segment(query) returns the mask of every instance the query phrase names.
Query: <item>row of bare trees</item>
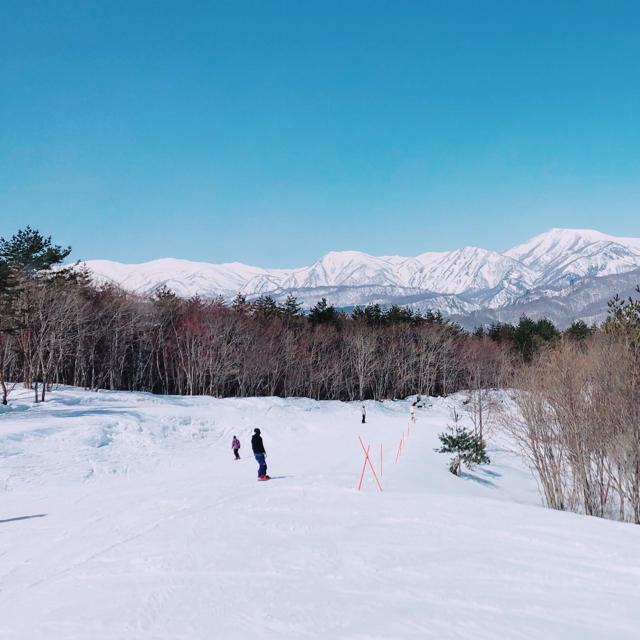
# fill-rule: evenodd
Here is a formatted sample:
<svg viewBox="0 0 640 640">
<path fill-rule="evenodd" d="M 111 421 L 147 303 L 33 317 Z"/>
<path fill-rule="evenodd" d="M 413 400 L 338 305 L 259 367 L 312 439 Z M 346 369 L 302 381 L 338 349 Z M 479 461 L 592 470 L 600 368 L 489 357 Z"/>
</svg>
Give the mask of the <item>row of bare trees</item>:
<svg viewBox="0 0 640 640">
<path fill-rule="evenodd" d="M 513 396 L 517 411 L 509 411 L 503 422 L 515 438 L 535 473 L 546 504 L 552 508 L 581 512 L 591 515 L 640 523 L 640 303 L 631 301 L 613 308 L 610 316 L 601 329 L 582 341 L 564 339 L 542 353 L 529 365 L 519 369 L 513 381 Z"/>
<path fill-rule="evenodd" d="M 483 383 L 495 384 L 496 377 L 487 377 L 487 371 L 498 371 L 488 364 L 499 360 L 505 349 L 488 338 L 473 338 L 440 317 L 401 316 L 402 321 L 371 324 L 363 314 L 330 313 L 323 319 L 312 321 L 293 304 L 291 312 L 273 312 L 273 306 L 263 301 L 229 305 L 220 300 L 181 299 L 166 291 L 152 297 L 140 297 L 112 286 L 95 287 L 81 279 L 24 278 L 11 294 L 10 314 L 4 318 L 0 356 L 4 380 L 20 380 L 38 391 L 42 401 L 50 384 L 63 383 L 94 389 L 102 388 L 152 391 L 167 394 L 230 396 L 278 395 L 347 400 L 373 398 L 403 397 L 414 393 L 447 394 L 469 385 L 482 371 Z"/>
</svg>

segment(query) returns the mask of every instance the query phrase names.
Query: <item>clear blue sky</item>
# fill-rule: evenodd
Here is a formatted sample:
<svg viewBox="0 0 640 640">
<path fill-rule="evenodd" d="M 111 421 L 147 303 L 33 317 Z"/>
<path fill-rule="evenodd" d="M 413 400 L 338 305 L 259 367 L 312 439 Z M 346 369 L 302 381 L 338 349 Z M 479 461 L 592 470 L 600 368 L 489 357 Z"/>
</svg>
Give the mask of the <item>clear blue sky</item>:
<svg viewBox="0 0 640 640">
<path fill-rule="evenodd" d="M 168 256 L 213 262 L 239 261 L 271 268 L 308 265 L 329 250 L 359 249 L 369 253 L 410 255 L 471 245 L 503 250 L 551 227 L 593 228 L 615 235 L 640 236 L 640 2 L 465 2 L 339 1 L 119 2 L 4 0 L 0 9 L 0 234 L 5 237 L 28 224 L 73 247 L 73 258 L 138 262 Z"/>
</svg>

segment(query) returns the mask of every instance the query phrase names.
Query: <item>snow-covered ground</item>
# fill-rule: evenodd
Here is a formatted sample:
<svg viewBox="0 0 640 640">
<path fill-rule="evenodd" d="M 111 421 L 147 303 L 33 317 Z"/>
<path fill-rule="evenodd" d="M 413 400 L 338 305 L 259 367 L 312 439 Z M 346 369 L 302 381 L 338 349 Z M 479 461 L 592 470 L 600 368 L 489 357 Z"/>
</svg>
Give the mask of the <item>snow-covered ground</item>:
<svg viewBox="0 0 640 640">
<path fill-rule="evenodd" d="M 448 456 L 433 452 L 459 398 L 431 399 L 407 437 L 408 401 L 367 402 L 367 425 L 360 424 L 360 404 L 277 398 L 228 399 L 165 397 L 123 392 L 88 392 L 67 388 L 52 392 L 45 404 L 33 405 L 31 392 L 13 391 L 9 407 L 0 409 L 0 637 L 15 639 L 143 639 L 322 638 L 340 639 L 423 638 L 639 638 L 640 632 L 640 527 L 542 509 L 534 482 L 517 457 L 489 443 L 492 464 L 459 480 L 447 471 Z M 257 464 L 250 454 L 250 434 L 256 425 L 262 429 L 272 481 L 256 482 Z M 378 472 L 382 445 L 382 494 L 368 469 L 361 492 L 356 491 L 364 456 L 357 435 L 371 446 L 373 462 Z M 241 439 L 241 461 L 234 461 L 230 447 L 234 433 Z M 402 432 L 407 440 L 397 465 L 394 460 Z"/>
</svg>

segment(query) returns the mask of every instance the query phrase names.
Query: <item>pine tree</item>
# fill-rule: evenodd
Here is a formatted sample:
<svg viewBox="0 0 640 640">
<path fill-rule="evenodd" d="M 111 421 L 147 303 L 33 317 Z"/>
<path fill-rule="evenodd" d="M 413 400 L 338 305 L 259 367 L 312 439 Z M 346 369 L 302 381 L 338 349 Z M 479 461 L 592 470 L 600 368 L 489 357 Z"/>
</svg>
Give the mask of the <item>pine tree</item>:
<svg viewBox="0 0 640 640">
<path fill-rule="evenodd" d="M 289 294 L 286 299 L 285 303 L 282 305 L 280 305 L 280 311 L 284 317 L 289 319 L 297 317 L 301 314 L 302 306 L 294 295 Z"/>
<path fill-rule="evenodd" d="M 583 340 L 588 337 L 593 333 L 593 329 L 588 326 L 583 320 L 576 320 L 565 330 L 564 334 L 570 338 L 576 340 Z"/>
<path fill-rule="evenodd" d="M 267 320 L 280 315 L 281 311 L 273 296 L 267 295 L 259 298 L 252 303 L 252 311 L 254 316 L 260 318 Z"/>
<path fill-rule="evenodd" d="M 381 308 L 380 304 L 370 304 L 372 305 L 367 305 L 364 311 L 364 315 L 367 323 L 370 327 L 381 327 L 384 323 L 384 315 Z"/>
<path fill-rule="evenodd" d="M 386 311 L 385 317 L 386 323 L 391 326 L 401 324 L 413 324 L 413 312 L 407 307 L 401 307 L 395 304 Z"/>
<path fill-rule="evenodd" d="M 232 301 L 231 307 L 236 313 L 241 314 L 248 314 L 251 306 L 249 302 L 248 303 L 246 297 L 243 293 L 238 292 Z"/>
<path fill-rule="evenodd" d="M 454 457 L 451 460 L 449 468 L 450 472 L 457 476 L 461 476 L 463 463 L 469 469 L 473 469 L 476 464 L 489 464 L 490 460 L 486 453 L 484 440 L 470 431 L 459 425 L 460 417 L 458 413 L 454 410 L 453 414 L 454 426 L 448 425 L 448 433 L 443 433 L 438 435 L 442 445 L 439 449 L 434 450 L 439 453 L 453 453 Z"/>
<path fill-rule="evenodd" d="M 314 326 L 321 324 L 332 324 L 338 327 L 340 315 L 333 305 L 328 305 L 326 298 L 323 297 L 316 305 L 311 308 L 308 317 L 310 323 Z"/>
<path fill-rule="evenodd" d="M 51 236 L 45 237 L 39 232 L 28 227 L 21 229 L 8 240 L 0 237 L 0 263 L 4 264 L 0 273 L 0 277 L 5 278 L 9 269 L 18 269 L 29 275 L 33 275 L 39 272 L 50 270 L 52 266 L 60 264 L 71 252 L 70 246 L 65 249 L 58 245 L 52 245 Z"/>
</svg>

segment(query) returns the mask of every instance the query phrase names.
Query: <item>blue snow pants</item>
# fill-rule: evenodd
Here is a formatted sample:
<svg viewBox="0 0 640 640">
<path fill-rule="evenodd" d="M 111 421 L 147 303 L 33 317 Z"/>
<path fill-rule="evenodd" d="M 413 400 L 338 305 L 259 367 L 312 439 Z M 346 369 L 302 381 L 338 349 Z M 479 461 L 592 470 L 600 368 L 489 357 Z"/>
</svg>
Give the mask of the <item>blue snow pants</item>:
<svg viewBox="0 0 640 640">
<path fill-rule="evenodd" d="M 267 467 L 265 459 L 265 455 L 262 453 L 254 453 L 255 458 L 259 464 L 258 477 L 265 475 L 267 471 Z"/>
</svg>

